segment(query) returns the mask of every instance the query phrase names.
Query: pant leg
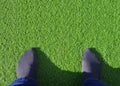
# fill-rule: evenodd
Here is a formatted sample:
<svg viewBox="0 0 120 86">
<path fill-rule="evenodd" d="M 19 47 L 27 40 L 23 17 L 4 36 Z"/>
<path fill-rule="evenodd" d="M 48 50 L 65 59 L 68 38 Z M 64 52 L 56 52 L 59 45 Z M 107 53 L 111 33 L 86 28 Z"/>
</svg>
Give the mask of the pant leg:
<svg viewBox="0 0 120 86">
<path fill-rule="evenodd" d="M 92 78 L 88 78 L 90 79 L 86 79 L 83 83 L 82 86 L 105 86 L 100 80 Z"/>
<path fill-rule="evenodd" d="M 14 81 L 14 82 L 9 85 L 10 86 L 38 86 L 36 81 L 34 79 L 28 78 L 20 78 Z"/>
</svg>

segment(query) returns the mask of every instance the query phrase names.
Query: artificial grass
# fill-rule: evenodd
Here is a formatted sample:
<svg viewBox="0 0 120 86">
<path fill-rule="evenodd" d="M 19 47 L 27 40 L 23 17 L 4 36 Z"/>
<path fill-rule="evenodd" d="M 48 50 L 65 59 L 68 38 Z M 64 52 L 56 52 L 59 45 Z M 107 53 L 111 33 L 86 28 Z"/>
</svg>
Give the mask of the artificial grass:
<svg viewBox="0 0 120 86">
<path fill-rule="evenodd" d="M 14 80 L 16 79 L 16 75 L 15 71 L 17 62 L 24 51 L 29 49 L 29 48 L 33 47 L 37 48 L 38 57 L 39 65 L 38 78 L 39 85 L 46 86 L 80 86 L 81 82 L 81 62 L 82 54 L 85 48 L 95 48 L 101 55 L 103 67 L 102 65 L 102 75 L 101 80 L 108 86 L 120 86 L 120 57 L 119 59 L 120 53 L 120 38 L 119 40 L 120 32 L 120 0 L 0 0 L 0 66 L 0 86 L 6 86 Z"/>
</svg>

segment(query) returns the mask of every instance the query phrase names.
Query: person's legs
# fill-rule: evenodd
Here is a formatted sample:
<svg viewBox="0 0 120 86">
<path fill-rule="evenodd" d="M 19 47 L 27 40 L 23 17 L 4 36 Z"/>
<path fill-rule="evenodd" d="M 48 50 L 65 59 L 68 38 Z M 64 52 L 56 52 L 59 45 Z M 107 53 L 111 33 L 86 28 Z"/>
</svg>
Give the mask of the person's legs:
<svg viewBox="0 0 120 86">
<path fill-rule="evenodd" d="M 87 79 L 83 82 L 82 86 L 106 86 L 103 84 L 104 83 L 99 80 L 94 78 L 89 78 Z"/>
<path fill-rule="evenodd" d="M 29 78 L 21 78 L 17 79 L 12 83 L 8 86 L 38 86 L 36 80 Z"/>
<path fill-rule="evenodd" d="M 89 49 L 86 49 L 83 56 L 82 63 L 82 86 L 106 86 L 98 79 L 100 78 L 101 70 L 101 66 L 99 60 L 98 61 L 97 57 L 94 52 Z"/>
<path fill-rule="evenodd" d="M 17 78 L 14 82 L 9 85 L 10 86 L 37 86 L 36 77 L 36 63 L 37 65 L 36 61 L 36 57 L 37 59 L 34 49 L 31 49 L 26 52 L 25 53 L 20 59 L 18 63 L 17 70 Z"/>
</svg>

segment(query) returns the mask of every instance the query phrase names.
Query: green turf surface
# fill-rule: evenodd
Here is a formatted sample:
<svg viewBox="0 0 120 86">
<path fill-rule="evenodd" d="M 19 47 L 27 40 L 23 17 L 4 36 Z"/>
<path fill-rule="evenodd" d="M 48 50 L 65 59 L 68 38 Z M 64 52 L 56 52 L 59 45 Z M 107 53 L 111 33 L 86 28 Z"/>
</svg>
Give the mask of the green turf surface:
<svg viewBox="0 0 120 86">
<path fill-rule="evenodd" d="M 37 52 L 39 59 L 38 58 L 39 64 L 38 78 L 39 85 L 44 86 L 81 86 L 81 62 L 82 54 L 85 49 L 89 47 L 94 48 L 101 54 L 103 67 L 101 80 L 108 86 L 120 86 L 120 0 L 0 0 L 0 86 L 6 86 L 14 80 L 16 79 L 16 65 L 20 57 L 24 51 L 29 49 L 29 48 L 33 47 L 37 48 Z"/>
</svg>

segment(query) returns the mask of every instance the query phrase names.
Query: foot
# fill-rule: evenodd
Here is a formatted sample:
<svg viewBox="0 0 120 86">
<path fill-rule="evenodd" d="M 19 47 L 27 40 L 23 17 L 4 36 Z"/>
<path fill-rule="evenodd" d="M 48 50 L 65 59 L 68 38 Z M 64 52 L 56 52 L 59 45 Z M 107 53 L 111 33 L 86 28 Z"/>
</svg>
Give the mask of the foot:
<svg viewBox="0 0 120 86">
<path fill-rule="evenodd" d="M 85 50 L 82 60 L 82 79 L 83 81 L 89 78 L 94 78 L 99 79 L 100 77 L 101 68 L 99 60 L 98 61 L 97 57 L 94 52 L 92 52 L 89 48 Z"/>
<path fill-rule="evenodd" d="M 31 48 L 30 50 L 26 51 L 20 59 L 18 63 L 17 70 L 17 78 L 23 78 L 27 77 L 35 79 L 36 77 L 36 55 L 34 49 Z"/>
</svg>

